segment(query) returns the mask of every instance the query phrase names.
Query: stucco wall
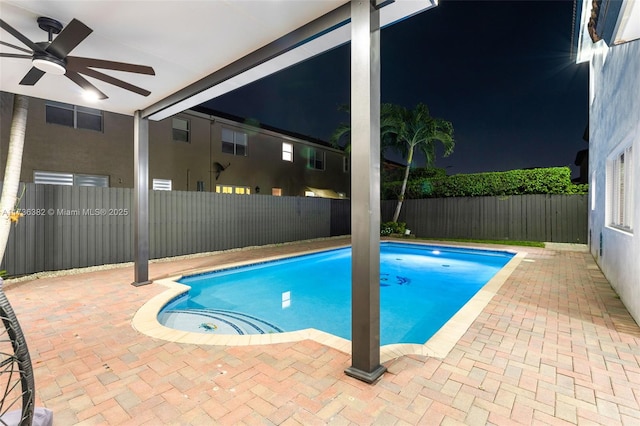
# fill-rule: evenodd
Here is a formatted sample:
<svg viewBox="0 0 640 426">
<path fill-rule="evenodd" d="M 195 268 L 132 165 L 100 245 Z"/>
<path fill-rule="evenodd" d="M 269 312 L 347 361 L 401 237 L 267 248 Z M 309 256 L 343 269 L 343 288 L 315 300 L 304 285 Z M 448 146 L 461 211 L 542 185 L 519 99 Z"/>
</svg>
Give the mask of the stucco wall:
<svg viewBox="0 0 640 426">
<path fill-rule="evenodd" d="M 589 224 L 591 239 L 591 251 L 602 270 L 636 321 L 640 324 L 640 95 L 640 41 L 634 41 L 596 52 L 591 62 L 591 71 L 592 103 L 590 109 L 590 141 L 589 165 L 591 173 L 590 182 L 595 181 L 595 188 L 591 184 L 590 197 L 595 203 L 590 210 Z M 608 226 L 607 219 L 606 169 L 607 159 L 624 147 L 632 144 L 633 160 L 634 203 L 632 225 L 632 232 L 625 232 Z"/>
<path fill-rule="evenodd" d="M 48 124 L 45 120 L 45 100 L 30 97 L 21 174 L 21 182 L 33 182 L 33 174 L 35 170 L 56 172 L 69 172 L 84 174 L 106 175 L 110 177 L 110 187 L 133 187 L 133 118 L 118 114 L 104 113 L 103 132 L 69 127 L 55 124 Z M 0 125 L 2 129 L 0 143 L 2 174 L 4 172 L 13 108 L 13 95 L 5 92 L 1 92 L 2 114 Z"/>
<path fill-rule="evenodd" d="M 306 186 L 332 190 L 350 195 L 350 174 L 343 172 L 343 153 L 330 147 L 318 145 L 272 131 L 243 125 L 229 120 L 196 113 L 186 112 L 178 115 L 190 122 L 190 143 L 176 142 L 172 136 L 172 118 L 149 122 L 149 177 L 150 187 L 154 178 L 171 179 L 173 190 L 196 191 L 198 181 L 203 181 L 205 191 L 214 192 L 216 184 L 251 187 L 253 193 L 256 186 L 260 186 L 260 193 L 270 195 L 272 188 L 281 188 L 283 196 L 303 196 Z M 30 98 L 21 181 L 32 182 L 34 170 L 85 174 L 108 175 L 110 187 L 133 188 L 133 117 L 105 112 L 102 132 L 45 123 L 45 100 Z M 13 94 L 0 92 L 0 165 L 4 171 L 12 113 Z M 221 131 L 223 126 L 249 134 L 247 157 L 222 153 Z M 307 169 L 306 150 L 307 146 L 314 146 L 325 153 L 325 171 Z M 286 140 L 294 145 L 294 162 L 282 161 L 282 142 Z M 215 180 L 212 162 L 231 165 Z"/>
</svg>

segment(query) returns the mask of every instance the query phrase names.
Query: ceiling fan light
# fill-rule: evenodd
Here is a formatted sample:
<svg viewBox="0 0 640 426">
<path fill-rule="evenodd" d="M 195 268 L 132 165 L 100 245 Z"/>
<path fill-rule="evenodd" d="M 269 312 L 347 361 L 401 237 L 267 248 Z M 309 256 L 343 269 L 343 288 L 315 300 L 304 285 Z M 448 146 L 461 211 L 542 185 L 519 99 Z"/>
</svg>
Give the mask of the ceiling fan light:
<svg viewBox="0 0 640 426">
<path fill-rule="evenodd" d="M 33 66 L 38 69 L 46 73 L 57 75 L 64 75 L 66 71 L 63 61 L 57 60 L 57 58 L 42 57 L 40 58 L 34 58 L 32 62 Z"/>
<path fill-rule="evenodd" d="M 89 89 L 85 89 L 84 91 L 83 89 L 83 98 L 88 101 L 91 102 L 96 102 L 100 100 L 101 100 L 101 98 L 99 94 L 94 90 Z"/>
</svg>

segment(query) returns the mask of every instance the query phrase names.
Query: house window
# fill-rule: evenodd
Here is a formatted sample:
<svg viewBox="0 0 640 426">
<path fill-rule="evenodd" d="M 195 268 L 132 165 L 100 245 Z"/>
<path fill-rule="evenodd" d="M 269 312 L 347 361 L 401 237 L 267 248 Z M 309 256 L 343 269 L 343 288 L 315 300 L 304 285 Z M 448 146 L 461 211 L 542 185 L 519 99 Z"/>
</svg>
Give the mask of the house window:
<svg viewBox="0 0 640 426">
<path fill-rule="evenodd" d="M 314 197 L 316 196 L 314 192 L 313 191 L 305 190 L 304 195 L 306 197 Z"/>
<path fill-rule="evenodd" d="M 94 175 L 74 174 L 74 181 L 73 185 L 76 186 L 104 187 L 109 187 L 109 177 L 107 176 Z"/>
<path fill-rule="evenodd" d="M 322 151 L 313 148 L 309 148 L 308 168 L 319 170 L 325 170 L 325 153 Z"/>
<path fill-rule="evenodd" d="M 153 190 L 170 191 L 172 190 L 172 180 L 168 179 L 160 179 L 154 178 L 152 182 L 152 188 Z"/>
<path fill-rule="evenodd" d="M 348 156 L 344 156 L 343 159 L 343 172 L 345 173 L 349 173 L 350 171 L 350 159 Z"/>
<path fill-rule="evenodd" d="M 589 191 L 591 192 L 591 211 L 595 210 L 596 206 L 596 173 L 594 172 L 592 173 L 591 182 L 589 187 Z"/>
<path fill-rule="evenodd" d="M 632 147 L 629 146 L 622 151 L 618 153 L 607 162 L 607 206 L 608 222 L 610 226 L 622 229 L 628 231 L 632 231 L 633 181 Z"/>
<path fill-rule="evenodd" d="M 282 188 L 274 188 L 276 187 L 272 188 L 272 196 L 282 196 Z"/>
<path fill-rule="evenodd" d="M 173 140 L 179 142 L 183 142 L 190 143 L 190 124 L 189 120 L 184 119 L 175 117 L 172 120 L 172 128 Z"/>
<path fill-rule="evenodd" d="M 247 156 L 247 152 L 248 140 L 247 134 L 242 132 L 231 130 L 232 129 L 222 128 L 222 152 L 224 153 L 236 155 L 241 156 Z"/>
<path fill-rule="evenodd" d="M 250 187 L 230 185 L 216 185 L 216 193 L 229 194 L 246 195 L 250 195 L 251 191 Z"/>
<path fill-rule="evenodd" d="M 98 131 L 103 131 L 103 115 L 101 110 L 52 101 L 47 101 L 45 105 L 45 114 L 47 123 L 61 125 L 81 129 L 86 129 Z"/>
<path fill-rule="evenodd" d="M 67 186 L 81 186 L 104 187 L 109 187 L 109 176 L 66 173 L 41 171 L 34 171 L 34 183 L 37 184 L 62 185 Z"/>
<path fill-rule="evenodd" d="M 283 142 L 282 145 L 282 159 L 285 161 L 293 162 L 293 146 L 291 143 Z"/>
</svg>

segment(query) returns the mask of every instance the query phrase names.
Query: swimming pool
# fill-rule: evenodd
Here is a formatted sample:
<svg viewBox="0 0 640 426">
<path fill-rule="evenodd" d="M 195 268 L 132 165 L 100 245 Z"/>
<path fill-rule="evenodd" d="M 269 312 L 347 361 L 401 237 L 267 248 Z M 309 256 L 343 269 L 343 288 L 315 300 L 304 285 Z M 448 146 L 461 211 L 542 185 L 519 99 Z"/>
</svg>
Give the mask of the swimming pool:
<svg viewBox="0 0 640 426">
<path fill-rule="evenodd" d="M 268 334 L 313 328 L 347 339 L 351 338 L 351 251 L 349 247 L 324 252 L 182 278 L 180 282 L 191 287 L 188 293 L 178 297 L 165 306 L 158 315 L 158 321 L 165 326 L 184 331 L 211 334 Z M 380 286 L 381 344 L 404 343 L 424 343 L 514 256 L 509 252 L 385 242 L 381 244 L 381 277 Z"/>
</svg>

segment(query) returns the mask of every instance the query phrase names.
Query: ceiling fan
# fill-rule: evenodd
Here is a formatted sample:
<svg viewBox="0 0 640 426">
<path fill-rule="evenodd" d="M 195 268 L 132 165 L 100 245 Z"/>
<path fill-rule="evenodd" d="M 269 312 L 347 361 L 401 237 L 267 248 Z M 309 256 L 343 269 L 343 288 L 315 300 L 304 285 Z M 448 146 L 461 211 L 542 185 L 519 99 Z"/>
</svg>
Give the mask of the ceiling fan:
<svg viewBox="0 0 640 426">
<path fill-rule="evenodd" d="M 95 70 L 94 68 L 114 70 L 149 75 L 156 75 L 152 67 L 85 57 L 69 56 L 70 52 L 84 40 L 93 30 L 75 18 L 64 28 L 61 23 L 53 19 L 45 17 L 39 17 L 37 21 L 40 28 L 48 33 L 48 41 L 34 43 L 0 18 L 0 27 L 15 37 L 31 50 L 2 41 L 0 44 L 28 54 L 0 53 L 0 57 L 30 59 L 33 66 L 18 84 L 25 85 L 35 85 L 45 73 L 59 75 L 63 74 L 87 92 L 96 95 L 100 100 L 109 98 L 80 74 L 91 77 L 144 96 L 148 96 L 151 92 L 111 76 Z M 52 34 L 58 34 L 54 40 Z"/>
</svg>

